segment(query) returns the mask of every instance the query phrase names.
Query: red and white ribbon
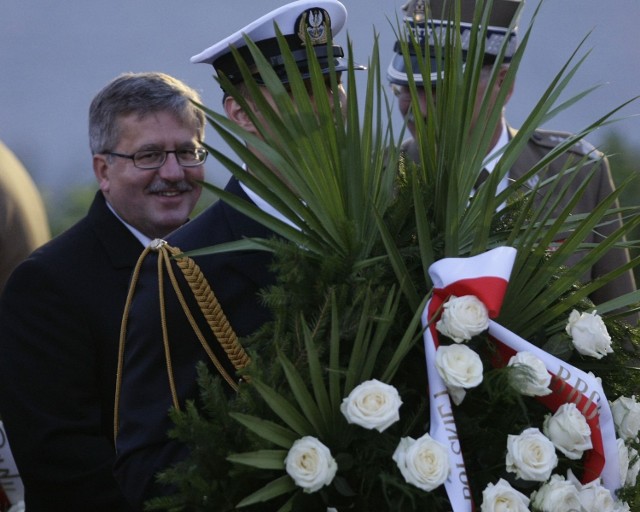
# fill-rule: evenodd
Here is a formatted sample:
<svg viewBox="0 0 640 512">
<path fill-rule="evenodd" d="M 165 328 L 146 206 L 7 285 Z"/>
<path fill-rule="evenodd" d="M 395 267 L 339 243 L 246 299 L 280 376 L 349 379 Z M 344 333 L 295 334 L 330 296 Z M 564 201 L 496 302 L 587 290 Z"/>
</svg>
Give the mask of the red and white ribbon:
<svg viewBox="0 0 640 512">
<path fill-rule="evenodd" d="M 469 485 L 470 476 L 466 471 L 451 402 L 447 389 L 435 366 L 436 352 L 439 345 L 439 334 L 435 327 L 442 304 L 452 296 L 474 295 L 484 303 L 488 310 L 490 319 L 498 316 L 516 255 L 516 249 L 508 247 L 500 247 L 476 256 L 465 258 L 445 258 L 433 264 L 429 270 L 434 286 L 434 292 L 422 315 L 422 322 L 425 329 L 424 338 L 430 398 L 430 435 L 449 448 L 451 474 L 445 484 L 453 512 L 471 512 L 474 508 Z M 498 342 L 504 365 L 512 354 L 522 351 L 531 352 L 541 359 L 552 376 L 552 394 L 538 399 L 554 412 L 562 403 L 574 402 L 583 413 L 591 428 L 593 448 L 585 454 L 583 482 L 588 482 L 600 477 L 607 488 L 613 491 L 621 486 L 615 429 L 609 405 L 601 385 L 596 378 L 547 353 L 491 320 L 488 333 Z"/>
</svg>

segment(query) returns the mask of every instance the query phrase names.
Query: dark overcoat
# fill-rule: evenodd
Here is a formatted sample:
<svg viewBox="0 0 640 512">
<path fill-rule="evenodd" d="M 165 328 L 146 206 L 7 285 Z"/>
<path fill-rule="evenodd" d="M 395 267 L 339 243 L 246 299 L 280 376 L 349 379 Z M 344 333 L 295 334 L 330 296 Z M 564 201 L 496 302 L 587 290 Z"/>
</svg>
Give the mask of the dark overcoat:
<svg viewBox="0 0 640 512">
<path fill-rule="evenodd" d="M 102 193 L 98 192 L 86 216 L 67 231 L 35 251 L 11 275 L 0 301 L 0 409 L 12 450 L 25 487 L 25 505 L 30 512 L 82 510 L 101 511 L 128 510 L 111 471 L 115 453 L 112 440 L 113 402 L 119 327 L 131 272 L 144 247 L 108 208 Z"/>
</svg>

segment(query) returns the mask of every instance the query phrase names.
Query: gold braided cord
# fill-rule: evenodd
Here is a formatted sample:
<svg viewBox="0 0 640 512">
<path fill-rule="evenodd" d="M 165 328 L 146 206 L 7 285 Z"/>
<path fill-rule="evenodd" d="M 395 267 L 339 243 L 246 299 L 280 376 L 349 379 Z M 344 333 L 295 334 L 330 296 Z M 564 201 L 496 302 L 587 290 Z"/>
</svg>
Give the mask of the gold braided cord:
<svg viewBox="0 0 640 512">
<path fill-rule="evenodd" d="M 238 384 L 222 365 L 211 349 L 187 304 L 171 264 L 171 256 L 177 256 L 182 254 L 178 248 L 171 247 L 164 240 L 154 240 L 141 254 L 134 269 L 125 304 L 120 330 L 114 406 L 114 443 L 119 429 L 119 408 L 121 396 L 127 324 L 133 298 L 138 281 L 142 264 L 147 255 L 153 251 L 158 253 L 158 262 L 157 267 L 159 291 L 159 303 L 163 346 L 167 373 L 173 405 L 176 409 L 180 409 L 175 382 L 168 332 L 166 313 L 164 273 L 165 269 L 175 293 L 188 321 L 207 355 L 219 373 L 234 390 L 238 391 Z M 205 277 L 192 259 L 187 257 L 181 257 L 176 260 L 212 332 L 236 369 L 242 369 L 250 363 L 250 359 L 244 350 Z"/>
<path fill-rule="evenodd" d="M 171 252 L 175 259 L 196 299 L 199 306 L 212 332 L 218 341 L 236 370 L 244 368 L 252 361 L 240 343 L 221 306 L 202 271 L 193 259 L 183 256 L 178 248 L 167 246 L 167 250 Z M 208 351 L 209 347 L 203 340 L 203 347 Z"/>
<path fill-rule="evenodd" d="M 162 248 L 163 252 L 163 257 L 167 258 L 167 272 L 172 283 L 174 290 L 185 315 L 205 352 L 219 373 L 232 388 L 236 391 L 238 390 L 238 385 L 234 378 L 227 372 L 211 349 L 190 310 L 183 295 L 174 273 L 173 268 L 169 262 L 167 250 L 175 252 L 176 250 L 167 245 Z M 220 308 L 220 313 L 226 322 L 226 317 Z M 204 308 L 200 300 L 198 300 L 199 308 Z M 235 341 L 239 346 L 237 338 L 232 330 Z M 211 295 L 217 304 L 217 300 L 211 291 Z M 213 321 L 221 321 L 217 316 Z M 221 345 L 226 349 L 220 339 L 218 339 Z M 211 320 L 207 318 L 209 325 Z M 178 249 L 176 253 L 181 253 Z"/>
<path fill-rule="evenodd" d="M 132 300 L 139 277 L 141 266 L 148 253 L 152 250 L 151 246 L 147 246 L 140 256 L 134 268 L 130 285 L 125 303 L 121 324 L 119 339 L 118 358 L 116 376 L 115 396 L 114 405 L 114 444 L 118 432 L 119 424 L 119 406 L 122 382 L 122 377 L 127 324 Z"/>
<path fill-rule="evenodd" d="M 166 264 L 167 268 L 171 270 L 171 264 L 166 252 L 160 248 L 157 263 L 158 287 L 162 337 L 168 379 L 173 405 L 178 410 L 180 410 L 173 370 L 170 346 L 166 318 L 166 311 L 164 289 L 164 280 L 163 265 Z"/>
</svg>

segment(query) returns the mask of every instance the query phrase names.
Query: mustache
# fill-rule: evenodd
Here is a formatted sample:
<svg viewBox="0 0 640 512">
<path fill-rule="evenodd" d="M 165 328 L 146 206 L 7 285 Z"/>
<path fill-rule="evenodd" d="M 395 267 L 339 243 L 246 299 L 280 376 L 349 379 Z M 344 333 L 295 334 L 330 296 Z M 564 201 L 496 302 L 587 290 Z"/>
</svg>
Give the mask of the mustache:
<svg viewBox="0 0 640 512">
<path fill-rule="evenodd" d="M 154 182 L 147 187 L 147 192 L 152 193 L 159 193 L 175 191 L 182 192 L 186 192 L 191 191 L 194 187 L 192 183 L 184 179 L 179 181 L 173 182 L 162 180 Z"/>
</svg>

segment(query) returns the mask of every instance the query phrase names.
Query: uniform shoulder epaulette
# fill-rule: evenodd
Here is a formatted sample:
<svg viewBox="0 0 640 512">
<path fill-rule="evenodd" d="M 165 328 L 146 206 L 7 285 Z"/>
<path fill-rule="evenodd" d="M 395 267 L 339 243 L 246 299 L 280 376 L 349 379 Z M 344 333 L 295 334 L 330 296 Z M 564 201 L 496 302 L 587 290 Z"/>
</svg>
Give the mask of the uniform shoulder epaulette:
<svg viewBox="0 0 640 512">
<path fill-rule="evenodd" d="M 400 150 L 402 153 L 406 153 L 411 150 L 412 146 L 416 144 L 413 138 L 407 138 L 401 143 Z"/>
<path fill-rule="evenodd" d="M 569 138 L 572 134 L 565 132 L 542 130 L 539 129 L 533 132 L 531 139 L 532 142 L 542 147 L 553 148 L 560 144 Z M 594 146 L 582 138 L 567 150 L 580 156 L 587 156 L 592 159 L 597 160 L 603 157 L 603 153 L 601 152 Z"/>
</svg>

